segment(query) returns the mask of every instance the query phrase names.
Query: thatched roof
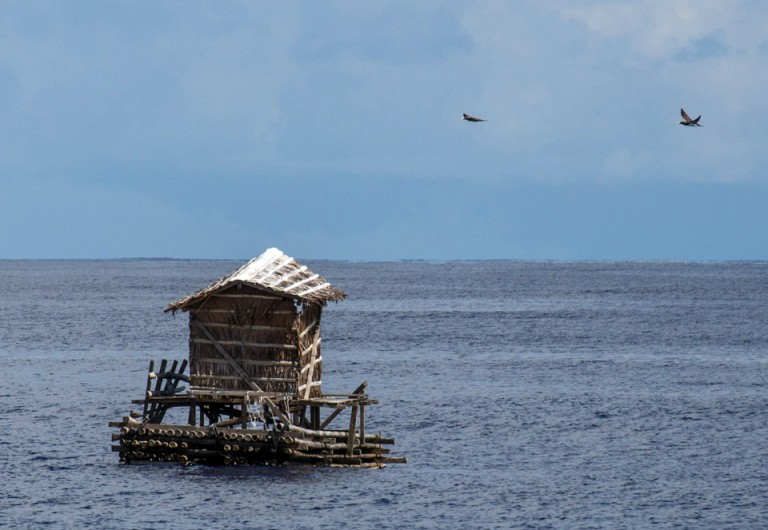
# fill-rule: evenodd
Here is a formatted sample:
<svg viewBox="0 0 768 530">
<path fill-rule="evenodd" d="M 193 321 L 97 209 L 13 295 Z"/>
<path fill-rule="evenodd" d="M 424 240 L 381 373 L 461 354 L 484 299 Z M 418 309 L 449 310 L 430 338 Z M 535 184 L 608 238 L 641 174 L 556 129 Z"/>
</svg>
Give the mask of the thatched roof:
<svg viewBox="0 0 768 530">
<path fill-rule="evenodd" d="M 209 286 L 187 297 L 172 303 L 165 308 L 164 312 L 183 310 L 187 310 L 193 305 L 213 294 L 238 284 L 243 284 L 297 300 L 315 302 L 338 301 L 346 298 L 346 294 L 333 286 L 324 279 L 276 248 L 270 248 L 258 257 L 253 259 L 232 273 L 216 281 Z"/>
</svg>

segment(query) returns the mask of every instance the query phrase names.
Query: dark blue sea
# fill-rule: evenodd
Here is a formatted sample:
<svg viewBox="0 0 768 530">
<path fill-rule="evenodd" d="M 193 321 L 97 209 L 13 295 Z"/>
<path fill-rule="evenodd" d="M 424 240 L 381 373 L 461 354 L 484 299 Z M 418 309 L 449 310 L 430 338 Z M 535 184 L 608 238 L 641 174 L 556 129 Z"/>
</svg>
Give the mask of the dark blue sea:
<svg viewBox="0 0 768 530">
<path fill-rule="evenodd" d="M 241 261 L 120 260 L 116 261 L 0 261 L 0 526 L 11 528 L 124 528 L 128 529 L 277 528 L 483 528 L 693 528 L 768 528 L 768 263 L 565 262 L 417 262 L 361 263 L 306 261 L 311 268 L 348 293 L 349 300 L 326 307 L 323 323 L 324 392 L 343 394 L 367 379 L 369 394 L 381 403 L 369 411 L 366 430 L 396 437 L 393 454 L 407 456 L 410 463 L 372 470 L 295 467 L 185 467 L 177 464 L 121 465 L 111 449 L 109 421 L 121 419 L 143 393 L 149 359 L 183 359 L 187 353 L 187 315 L 170 316 L 161 311 L 168 303 L 193 292 L 240 265 Z"/>
</svg>

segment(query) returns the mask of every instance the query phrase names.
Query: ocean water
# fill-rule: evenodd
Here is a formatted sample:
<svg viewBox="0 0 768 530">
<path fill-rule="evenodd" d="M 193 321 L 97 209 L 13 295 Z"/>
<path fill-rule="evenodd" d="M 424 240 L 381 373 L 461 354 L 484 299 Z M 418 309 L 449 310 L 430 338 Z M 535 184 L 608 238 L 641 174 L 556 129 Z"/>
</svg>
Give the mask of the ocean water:
<svg viewBox="0 0 768 530">
<path fill-rule="evenodd" d="M 326 307 L 323 324 L 325 392 L 348 392 L 367 379 L 369 394 L 381 402 L 368 413 L 367 429 L 396 437 L 393 454 L 407 456 L 410 463 L 374 470 L 297 467 L 232 467 L 161 465 L 120 465 L 111 449 L 109 421 L 121 419 L 143 393 L 149 359 L 186 357 L 187 315 L 170 316 L 161 309 L 239 266 L 237 261 L 120 260 L 116 261 L 0 261 L 0 526 L 11 528 L 360 528 L 768 528 L 768 262 L 690 263 L 407 262 L 385 263 L 306 262 L 314 270 L 348 293 L 349 300 Z"/>
</svg>

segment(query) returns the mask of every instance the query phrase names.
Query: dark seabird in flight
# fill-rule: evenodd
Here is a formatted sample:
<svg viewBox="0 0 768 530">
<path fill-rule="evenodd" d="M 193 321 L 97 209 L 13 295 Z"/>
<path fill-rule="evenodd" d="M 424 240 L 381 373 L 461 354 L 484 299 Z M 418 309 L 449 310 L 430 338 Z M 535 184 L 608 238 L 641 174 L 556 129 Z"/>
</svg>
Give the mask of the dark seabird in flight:
<svg viewBox="0 0 768 530">
<path fill-rule="evenodd" d="M 703 127 L 698 122 L 700 121 L 701 115 L 694 119 L 691 119 L 685 111 L 681 107 L 681 115 L 684 121 L 677 122 L 680 124 L 686 126 L 690 126 Z"/>
<path fill-rule="evenodd" d="M 463 116 L 463 120 L 469 121 L 472 122 L 483 122 L 487 120 L 479 118 L 464 113 Z"/>
</svg>

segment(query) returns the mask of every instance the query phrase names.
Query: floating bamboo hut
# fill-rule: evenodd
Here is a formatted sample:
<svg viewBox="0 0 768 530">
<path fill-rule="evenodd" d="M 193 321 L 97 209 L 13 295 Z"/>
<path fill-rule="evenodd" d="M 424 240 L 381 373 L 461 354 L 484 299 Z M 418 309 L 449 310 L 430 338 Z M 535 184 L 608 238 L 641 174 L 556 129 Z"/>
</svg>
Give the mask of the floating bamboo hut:
<svg viewBox="0 0 768 530">
<path fill-rule="evenodd" d="M 394 439 L 366 431 L 367 407 L 378 403 L 366 394 L 367 381 L 348 394 L 327 394 L 322 390 L 321 315 L 325 304 L 346 299 L 346 294 L 274 247 L 233 272 L 202 289 L 165 307 L 165 313 L 189 313 L 189 357 L 180 361 L 161 360 L 158 367 L 150 360 L 144 397 L 132 402 L 143 407 L 109 426 L 119 429 L 112 437 L 121 462 L 172 461 L 184 463 L 233 464 L 273 464 L 302 463 L 336 466 L 380 467 L 388 463 L 405 463 L 406 459 L 389 455 Z M 169 414 L 181 415 L 184 421 L 165 421 Z"/>
</svg>

